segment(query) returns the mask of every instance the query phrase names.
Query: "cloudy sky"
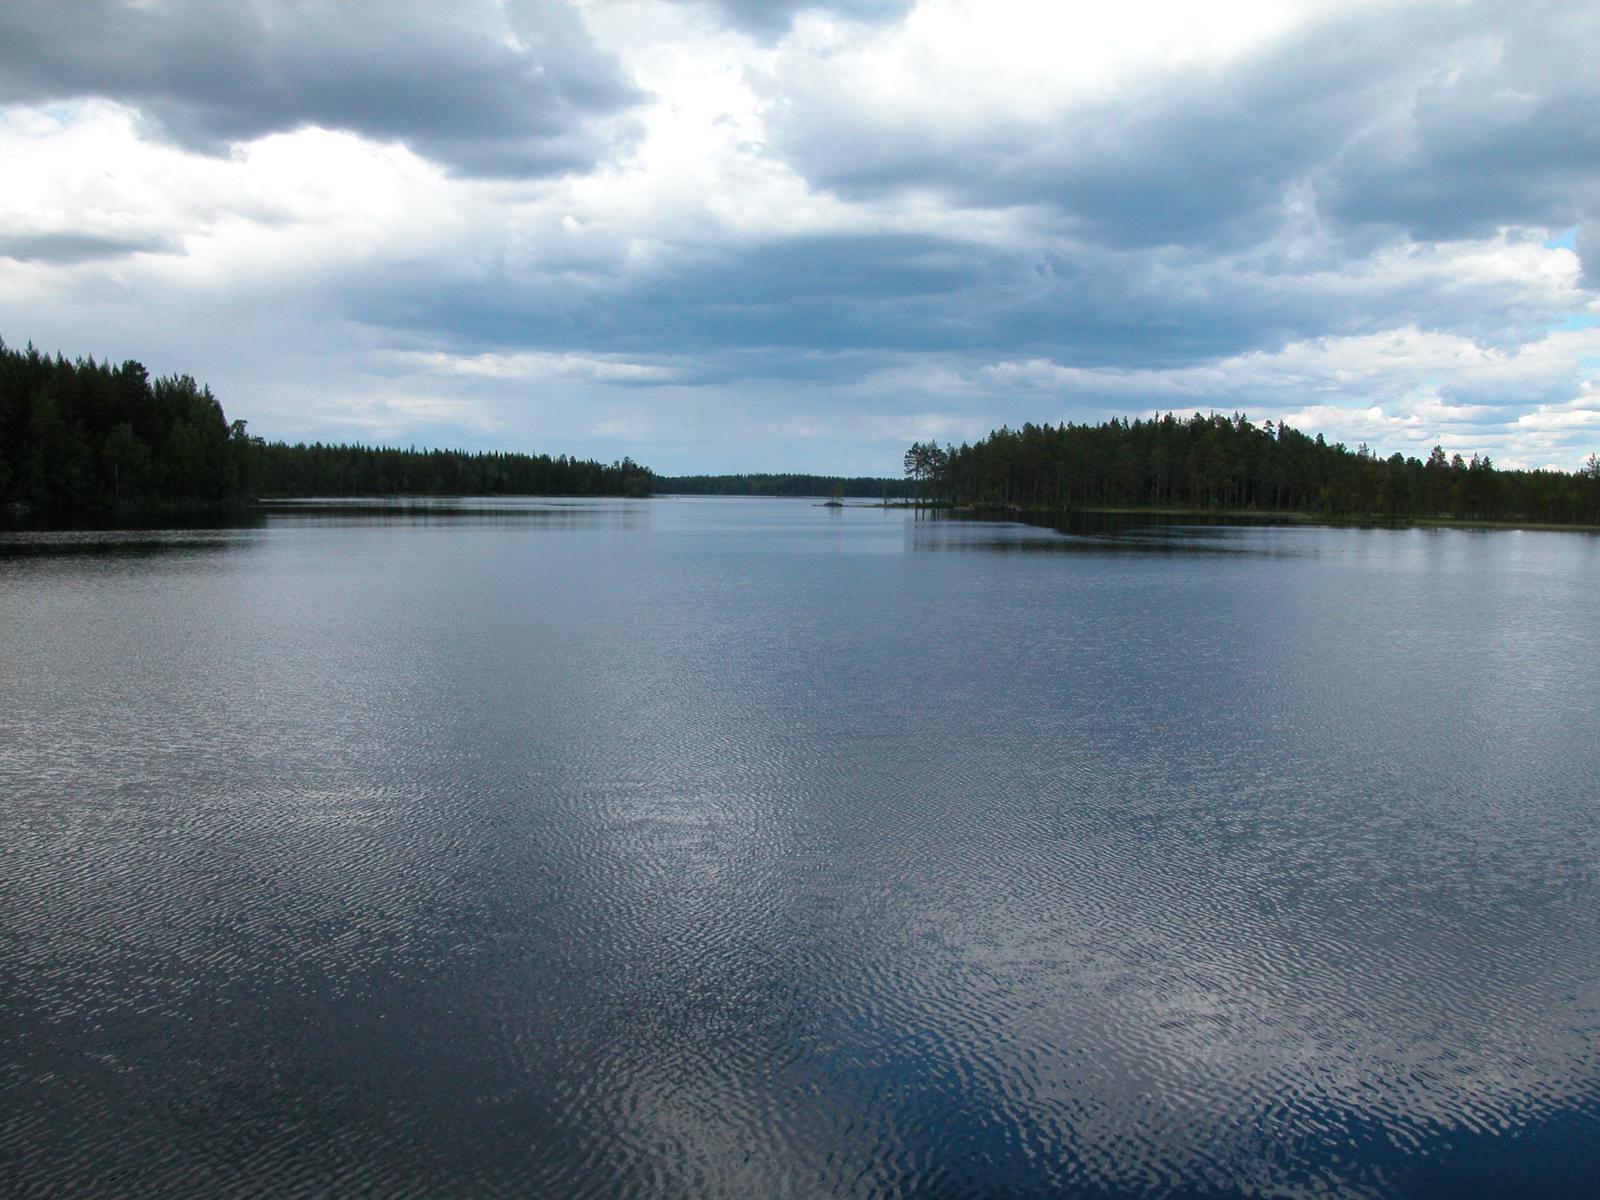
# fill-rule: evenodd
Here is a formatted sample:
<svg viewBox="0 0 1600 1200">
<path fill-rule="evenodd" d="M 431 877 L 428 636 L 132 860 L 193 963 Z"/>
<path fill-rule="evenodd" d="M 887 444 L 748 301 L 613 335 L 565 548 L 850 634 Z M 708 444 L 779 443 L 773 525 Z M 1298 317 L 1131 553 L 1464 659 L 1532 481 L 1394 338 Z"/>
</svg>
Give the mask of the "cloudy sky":
<svg viewBox="0 0 1600 1200">
<path fill-rule="evenodd" d="M 1217 409 L 1421 456 L 1435 443 L 1507 465 L 1577 467 L 1600 443 L 1600 8 L 1592 3 L 1499 2 L 888 0 L 453 0 L 448 4 L 378 0 L 4 0 L 0 19 L 0 338 L 202 378 L 256 434 L 635 457 L 662 472 L 765 470 L 895 473 L 909 440 L 969 441 L 1000 425 Z"/>
</svg>

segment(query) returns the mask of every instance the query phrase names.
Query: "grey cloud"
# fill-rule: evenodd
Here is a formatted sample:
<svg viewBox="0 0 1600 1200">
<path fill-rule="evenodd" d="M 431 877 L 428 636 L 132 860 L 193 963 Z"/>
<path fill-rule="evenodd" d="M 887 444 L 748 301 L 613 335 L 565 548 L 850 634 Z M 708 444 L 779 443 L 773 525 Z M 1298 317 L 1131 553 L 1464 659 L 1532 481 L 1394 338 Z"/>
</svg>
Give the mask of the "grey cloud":
<svg viewBox="0 0 1600 1200">
<path fill-rule="evenodd" d="M 428 389 L 491 398 L 507 413 L 569 395 L 574 413 L 614 387 L 645 412 L 676 403 L 714 437 L 805 402 L 807 421 L 833 429 L 830 412 L 940 414 L 990 424 L 1174 407 L 1277 408 L 1374 402 L 1365 379 L 1287 378 L 1272 363 L 1216 364 L 1293 342 L 1419 327 L 1514 351 L 1585 299 L 1561 278 L 1514 278 L 1420 243 L 1516 225 L 1577 227 L 1585 287 L 1600 288 L 1600 222 L 1591 23 L 1575 5 L 1438 6 L 1329 21 L 1218 72 L 1190 70 L 1139 81 L 1103 107 L 1043 123 L 942 121 L 935 96 L 915 120 L 872 112 L 818 61 L 783 49 L 767 86 L 770 147 L 816 183 L 862 202 L 847 219 L 901 232 L 734 238 L 708 212 L 653 216 L 642 232 L 601 221 L 581 237 L 544 240 L 515 214 L 462 230 L 453 247 L 389 245 L 377 253 L 302 266 L 298 310 L 319 315 L 284 338 L 280 284 L 240 279 L 253 310 L 228 352 L 160 329 L 216 328 L 214 288 L 126 269 L 140 303 L 116 309 L 90 270 L 68 276 L 57 325 L 122 313 L 125 353 L 145 358 L 150 337 L 169 336 L 172 367 L 203 372 L 264 397 L 312 342 L 324 357 L 390 350 L 595 355 L 671 369 L 669 374 L 599 380 L 424 379 Z M 128 3 L 89 0 L 73 5 L 0 1 L 0 102 L 101 94 L 134 106 L 159 134 L 208 151 L 266 132 L 314 123 L 402 141 L 464 175 L 538 174 L 581 167 L 603 156 L 637 96 L 567 6 Z M 180 248 L 160 239 L 110 235 L 97 232 L 0 235 L 0 256 L 76 263 Z M 1446 397 L 1516 410 L 1572 394 L 1569 370 L 1543 378 L 1461 374 L 1436 384 Z M 761 38 L 779 38 L 802 5 L 727 2 L 721 18 Z M 1010 383 L 984 366 L 1037 360 L 1088 371 L 1080 383 Z M 935 227 L 973 230 L 970 238 L 917 232 L 933 196 L 992 211 L 962 227 L 946 212 Z M 832 5 L 849 16 L 892 16 L 898 5 Z M 903 189 L 920 192 L 916 218 L 884 198 Z M 632 253 L 633 233 L 647 235 L 649 254 Z M 253 340 L 274 350 L 249 359 Z"/>
<path fill-rule="evenodd" d="M 218 4 L 195 0 L 135 4 L 119 0 L 86 0 L 68 5 L 42 0 L 14 0 L 0 6 L 0 102 L 37 103 L 83 96 L 101 96 L 136 108 L 151 130 L 188 148 L 216 154 L 233 141 L 314 125 L 403 143 L 461 175 L 508 177 L 546 175 L 592 166 L 617 134 L 611 123 L 640 97 L 617 64 L 594 45 L 576 12 L 566 3 L 388 3 L 309 0 L 305 3 Z"/>
<path fill-rule="evenodd" d="M 665 266 L 638 276 L 589 274 L 579 283 L 559 272 L 526 276 L 499 274 L 451 281 L 418 267 L 386 270 L 362 281 L 349 300 L 362 320 L 403 329 L 447 329 L 469 347 L 567 348 L 606 353 L 687 355 L 746 350 L 837 353 L 850 350 L 919 347 L 966 337 L 960 326 L 974 290 L 1012 269 L 996 251 L 959 242 L 920 236 L 819 235 L 736 247 L 695 247 Z"/>
<path fill-rule="evenodd" d="M 1600 86 L 1592 66 L 1600 55 L 1600 22 L 1591 6 L 1541 5 L 1497 10 L 1506 20 L 1476 24 L 1460 31 L 1451 57 L 1441 59 L 1405 105 L 1396 106 L 1360 135 L 1323 171 L 1318 190 L 1329 212 L 1346 221 L 1388 222 L 1421 239 L 1485 236 L 1508 224 L 1564 228 L 1600 211 Z"/>
<path fill-rule="evenodd" d="M 14 260 L 69 264 L 117 258 L 136 253 L 175 253 L 179 247 L 172 239 L 158 236 L 138 237 L 121 237 L 74 232 L 61 233 L 0 234 L 0 256 Z"/>
<path fill-rule="evenodd" d="M 534 349 L 610 354 L 674 365 L 676 382 L 707 382 L 760 376 L 847 380 L 871 375 L 876 361 L 899 355 L 955 356 L 976 362 L 1037 357 L 1072 366 L 1162 369 L 1189 366 L 1313 337 L 1364 334 L 1416 324 L 1507 346 L 1541 334 L 1551 311 L 1548 291 L 1491 279 L 1464 281 L 1450 273 L 1287 272 L 1264 268 L 1252 258 L 1173 247 L 1114 250 L 1090 246 L 995 246 L 921 235 L 818 235 L 733 247 L 692 249 L 648 273 L 614 272 L 577 281 L 560 273 L 499 273 L 449 280 L 422 266 L 385 268 L 347 287 L 341 302 L 357 320 L 407 336 L 441 336 L 462 352 Z"/>
<path fill-rule="evenodd" d="M 786 33 L 799 13 L 810 10 L 827 10 L 839 16 L 858 21 L 881 21 L 898 19 L 911 7 L 911 0 L 705 0 L 724 23 L 764 40 L 774 40 Z"/>
<path fill-rule="evenodd" d="M 1221 70 L 1196 68 L 1129 82 L 1122 93 L 1098 108 L 1068 112 L 1052 123 L 999 120 L 952 133 L 935 109 L 911 118 L 886 118 L 839 89 L 822 62 L 790 58 L 767 81 L 774 147 L 815 183 L 861 200 L 904 189 L 932 190 L 967 205 L 1036 209 L 1044 219 L 1085 239 L 1125 247 L 1167 244 L 1230 247 L 1267 239 L 1311 218 L 1337 235 L 1361 238 L 1376 223 L 1427 237 L 1463 237 L 1514 224 L 1561 228 L 1595 210 L 1600 168 L 1600 93 L 1589 65 L 1600 55 L 1600 23 L 1580 4 L 1514 7 L 1484 4 L 1394 11 L 1364 10 L 1307 28 Z"/>
<path fill-rule="evenodd" d="M 1576 249 L 1580 259 L 1583 285 L 1589 288 L 1600 290 L 1600 218 L 1585 223 L 1579 228 L 1576 240 Z"/>
</svg>

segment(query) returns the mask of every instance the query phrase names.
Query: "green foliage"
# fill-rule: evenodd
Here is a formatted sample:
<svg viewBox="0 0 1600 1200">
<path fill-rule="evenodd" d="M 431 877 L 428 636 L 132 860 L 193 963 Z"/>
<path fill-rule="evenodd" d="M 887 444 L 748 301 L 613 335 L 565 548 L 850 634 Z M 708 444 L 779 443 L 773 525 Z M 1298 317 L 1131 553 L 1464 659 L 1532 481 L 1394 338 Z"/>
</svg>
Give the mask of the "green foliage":
<svg viewBox="0 0 1600 1200">
<path fill-rule="evenodd" d="M 1058 510 L 1099 506 L 1307 512 L 1332 517 L 1515 519 L 1555 523 L 1600 523 L 1600 457 L 1593 456 L 1580 472 L 1498 470 L 1487 455 L 1475 455 L 1469 462 L 1435 447 L 1426 462 L 1396 454 L 1382 460 L 1363 444 L 1354 450 L 1270 421 L 1256 427 L 1242 415 L 1197 414 L 1183 421 L 1170 414 L 1149 420 L 1113 420 L 1098 426 L 1067 424 L 1003 428 L 974 444 L 948 448 L 914 445 L 906 453 L 906 471 L 932 494 L 958 503 Z"/>
<path fill-rule="evenodd" d="M 913 443 L 905 453 L 903 461 L 904 474 L 912 482 L 915 494 L 919 499 L 925 498 L 929 485 L 943 478 L 949 469 L 949 454 L 933 441 L 926 443 Z"/>
<path fill-rule="evenodd" d="M 144 366 L 131 361 L 116 367 L 85 358 L 74 362 L 8 348 L 0 340 L 0 500 L 63 510 L 150 505 L 210 505 L 232 503 L 258 496 L 460 494 L 650 495 L 655 481 L 651 471 L 627 459 L 608 465 L 561 456 L 267 443 L 248 434 L 243 420 L 229 422 L 212 392 L 187 375 L 150 380 Z"/>
<path fill-rule="evenodd" d="M 258 494 L 269 496 L 500 495 L 649 496 L 654 478 L 649 470 L 626 458 L 610 465 L 562 456 L 405 449 L 343 445 L 287 445 L 275 443 L 257 447 Z"/>
</svg>

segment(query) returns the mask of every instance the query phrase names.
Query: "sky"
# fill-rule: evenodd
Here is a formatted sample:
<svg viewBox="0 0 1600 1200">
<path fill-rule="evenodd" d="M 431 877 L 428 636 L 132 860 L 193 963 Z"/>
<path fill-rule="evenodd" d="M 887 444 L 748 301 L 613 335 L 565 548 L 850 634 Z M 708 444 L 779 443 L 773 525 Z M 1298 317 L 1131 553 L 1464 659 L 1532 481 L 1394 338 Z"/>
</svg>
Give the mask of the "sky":
<svg viewBox="0 0 1600 1200">
<path fill-rule="evenodd" d="M 910 441 L 972 442 L 998 426 L 1215 411 L 1277 421 L 1386 454 L 1489 453 L 1498 465 L 1576 469 L 1600 443 L 1600 9 L 1581 2 L 1304 0 L 1058 2 L 1002 0 L 377 0 L 5 0 L 0 9 L 0 327 L 5 343 L 195 376 L 263 437 L 632 457 L 662 473 L 746 471 L 895 474 Z"/>
</svg>

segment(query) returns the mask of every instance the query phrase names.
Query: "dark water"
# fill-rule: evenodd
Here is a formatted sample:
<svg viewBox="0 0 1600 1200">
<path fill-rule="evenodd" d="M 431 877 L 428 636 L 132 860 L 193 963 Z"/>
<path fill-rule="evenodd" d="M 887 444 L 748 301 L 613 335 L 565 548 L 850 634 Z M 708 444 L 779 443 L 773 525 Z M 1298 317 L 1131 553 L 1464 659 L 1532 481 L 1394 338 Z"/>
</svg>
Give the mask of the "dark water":
<svg viewBox="0 0 1600 1200">
<path fill-rule="evenodd" d="M 0 548 L 0 1191 L 7 1195 L 472 1196 L 1590 1196 L 1600 1175 L 1600 538 L 1571 534 L 1147 526 L 1095 537 L 796 501 L 682 500 L 287 509 L 243 529 L 8 534 Z"/>
</svg>

